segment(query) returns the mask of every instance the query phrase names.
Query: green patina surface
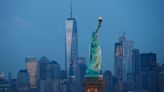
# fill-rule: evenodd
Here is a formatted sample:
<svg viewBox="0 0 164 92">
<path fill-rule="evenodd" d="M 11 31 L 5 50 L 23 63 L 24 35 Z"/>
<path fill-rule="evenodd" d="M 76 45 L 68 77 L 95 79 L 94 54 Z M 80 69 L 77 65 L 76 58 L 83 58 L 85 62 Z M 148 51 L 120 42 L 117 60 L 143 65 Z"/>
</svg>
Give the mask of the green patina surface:
<svg viewBox="0 0 164 92">
<path fill-rule="evenodd" d="M 88 68 L 86 72 L 86 77 L 100 77 L 101 76 L 100 72 L 100 68 L 102 60 L 101 49 L 99 41 L 99 34 L 101 26 L 101 21 L 99 21 L 99 24 L 95 33 L 94 31 L 92 34 L 92 39 L 90 49 L 90 60 Z"/>
</svg>

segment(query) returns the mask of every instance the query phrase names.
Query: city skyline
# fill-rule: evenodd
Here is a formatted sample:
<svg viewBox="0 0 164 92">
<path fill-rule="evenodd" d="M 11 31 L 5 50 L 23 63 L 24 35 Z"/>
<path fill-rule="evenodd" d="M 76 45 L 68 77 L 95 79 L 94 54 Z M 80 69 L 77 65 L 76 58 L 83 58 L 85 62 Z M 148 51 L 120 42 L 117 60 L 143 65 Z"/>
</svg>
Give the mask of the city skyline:
<svg viewBox="0 0 164 92">
<path fill-rule="evenodd" d="M 103 60 L 103 70 L 111 69 L 113 73 L 114 65 L 114 44 L 118 39 L 119 36 L 124 32 L 126 32 L 126 38 L 134 41 L 134 47 L 140 50 L 141 53 L 148 53 L 150 52 L 157 53 L 157 62 L 162 63 L 164 62 L 163 54 L 163 50 L 164 45 L 162 41 L 164 32 L 164 18 L 161 16 L 164 16 L 164 6 L 161 5 L 164 4 L 164 1 L 159 2 L 151 1 L 148 5 L 146 1 L 141 0 L 134 2 L 108 1 L 101 2 L 97 1 L 93 2 L 84 0 L 85 1 L 73 1 L 73 16 L 77 19 L 78 23 L 78 44 L 79 56 L 86 57 L 88 62 L 89 53 L 90 39 L 91 32 L 96 30 L 97 17 L 101 15 L 104 19 L 101 35 L 100 37 L 101 39 Z M 25 58 L 28 56 L 37 56 L 39 60 L 40 56 L 45 56 L 52 60 L 56 60 L 61 66 L 64 70 L 65 61 L 64 57 L 65 47 L 65 19 L 69 17 L 69 11 L 70 13 L 69 5 L 70 1 L 50 1 L 45 3 L 44 1 L 31 1 L 27 2 L 19 1 L 11 1 L 11 3 L 5 1 L 1 1 L 0 11 L 2 14 L 0 17 L 0 41 L 2 45 L 0 55 L 2 59 L 0 67 L 0 72 L 12 72 L 17 75 L 18 70 L 23 68 L 25 64 Z M 12 67 L 8 70 L 8 64 Z M 93 7 L 89 7 L 92 5 L 93 3 Z M 117 5 L 121 5 L 118 8 Z M 62 4 L 64 6 L 59 6 Z M 97 6 L 101 5 L 101 7 Z M 105 9 L 109 8 L 109 10 Z M 87 8 L 83 7 L 86 6 Z"/>
</svg>

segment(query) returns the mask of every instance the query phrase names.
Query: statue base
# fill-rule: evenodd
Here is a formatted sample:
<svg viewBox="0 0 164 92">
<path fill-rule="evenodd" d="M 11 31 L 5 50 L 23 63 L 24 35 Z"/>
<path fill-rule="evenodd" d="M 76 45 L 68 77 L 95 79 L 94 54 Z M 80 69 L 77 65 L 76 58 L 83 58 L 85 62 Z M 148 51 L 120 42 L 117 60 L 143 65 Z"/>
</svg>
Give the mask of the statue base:
<svg viewBox="0 0 164 92">
<path fill-rule="evenodd" d="M 86 78 L 90 77 L 88 78 L 94 78 L 103 77 L 103 75 L 85 75 L 85 79 Z"/>
<path fill-rule="evenodd" d="M 103 77 L 91 77 L 87 76 L 89 77 L 85 77 L 83 81 L 82 80 L 83 90 L 82 92 L 105 92 L 104 89 L 105 91 L 104 86 L 104 81 Z"/>
</svg>

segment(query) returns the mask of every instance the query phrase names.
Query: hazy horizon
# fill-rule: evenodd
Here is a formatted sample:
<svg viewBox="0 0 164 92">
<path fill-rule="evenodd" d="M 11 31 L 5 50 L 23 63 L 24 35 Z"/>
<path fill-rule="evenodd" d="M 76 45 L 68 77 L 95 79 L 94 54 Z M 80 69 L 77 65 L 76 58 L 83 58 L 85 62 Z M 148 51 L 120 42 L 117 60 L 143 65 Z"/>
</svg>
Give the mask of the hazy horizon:
<svg viewBox="0 0 164 92">
<path fill-rule="evenodd" d="M 162 0 L 105 0 L 101 1 L 97 0 L 92 1 L 84 0 L 73 0 L 73 16 L 77 21 L 78 41 L 79 57 L 86 57 L 88 63 L 89 49 L 91 38 L 91 33 L 96 30 L 98 23 L 98 16 L 103 16 L 102 30 L 100 34 L 100 42 L 102 50 L 103 59 L 103 70 L 109 70 L 113 71 L 114 67 L 113 63 L 114 61 L 114 43 L 118 41 L 118 37 L 124 32 L 126 32 L 126 39 L 134 41 L 134 47 L 140 50 L 141 53 L 147 53 L 152 52 L 157 54 L 157 62 L 161 64 L 164 63 L 164 40 L 163 42 L 164 36 L 164 1 Z M 50 1 L 38 0 L 1 0 L 0 3 L 0 44 L 0 55 L 1 59 L 0 63 L 0 72 L 12 72 L 16 76 L 17 72 L 21 69 L 25 69 L 25 57 L 30 56 L 37 56 L 39 60 L 40 56 L 45 56 L 51 60 L 56 60 L 61 66 L 64 70 L 65 60 L 65 20 L 70 17 L 70 0 L 48 0 Z"/>
</svg>

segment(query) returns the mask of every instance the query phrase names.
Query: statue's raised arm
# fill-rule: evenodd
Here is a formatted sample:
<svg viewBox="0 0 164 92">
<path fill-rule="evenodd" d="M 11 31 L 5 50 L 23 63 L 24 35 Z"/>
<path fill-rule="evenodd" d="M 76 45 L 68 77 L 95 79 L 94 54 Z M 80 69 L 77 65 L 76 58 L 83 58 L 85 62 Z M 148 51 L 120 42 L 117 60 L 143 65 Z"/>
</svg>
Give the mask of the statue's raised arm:
<svg viewBox="0 0 164 92">
<path fill-rule="evenodd" d="M 99 23 L 98 26 L 96 30 L 96 33 L 98 36 L 101 28 L 102 18 L 100 15 L 99 19 Z"/>
</svg>

